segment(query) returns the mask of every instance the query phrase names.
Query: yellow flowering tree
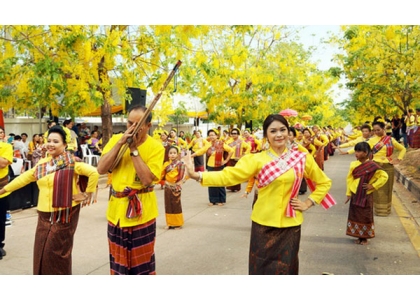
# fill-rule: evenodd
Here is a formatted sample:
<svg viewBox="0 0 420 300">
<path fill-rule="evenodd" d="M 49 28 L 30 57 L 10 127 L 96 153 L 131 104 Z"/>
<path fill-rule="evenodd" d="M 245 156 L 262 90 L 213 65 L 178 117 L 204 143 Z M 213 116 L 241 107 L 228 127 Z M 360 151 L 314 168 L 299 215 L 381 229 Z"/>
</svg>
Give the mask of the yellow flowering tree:
<svg viewBox="0 0 420 300">
<path fill-rule="evenodd" d="M 345 53 L 337 56 L 337 60 L 342 66 L 342 70 L 335 70 L 336 75 L 344 75 L 348 81 L 347 86 L 352 92 L 352 97 L 345 103 L 349 118 L 356 118 L 361 121 L 371 120 L 375 116 L 392 116 L 396 114 L 400 115 L 409 109 L 420 104 L 420 46 L 419 42 L 420 34 L 420 26 L 387 25 L 361 26 L 342 26 L 342 36 L 335 39 Z"/>
<path fill-rule="evenodd" d="M 231 125 L 236 124 L 240 126 L 246 121 L 252 120 L 260 122 L 270 113 L 277 113 L 284 108 L 293 108 L 303 114 L 322 104 L 334 102 L 328 91 L 337 80 L 327 72 L 319 71 L 314 64 L 309 61 L 310 53 L 292 39 L 293 32 L 284 26 L 270 26 L 249 25 L 245 26 L 211 26 L 207 35 L 196 44 L 194 56 L 189 58 L 189 70 L 183 70 L 183 78 L 191 87 L 191 93 L 206 103 L 210 119 L 219 124 Z"/>
<path fill-rule="evenodd" d="M 13 107 L 17 112 L 24 112 L 34 115 L 40 110 L 49 111 L 55 116 L 76 116 L 91 112 L 101 106 L 104 144 L 112 134 L 111 107 L 118 99 L 123 103 L 130 97 L 126 92 L 128 87 L 148 88 L 154 95 L 158 92 L 176 62 L 183 59 L 183 54 L 192 46 L 188 39 L 197 38 L 204 26 L 137 26 L 115 25 L 106 26 L 66 25 L 37 26 L 33 25 L 0 25 L 0 106 L 6 110 Z M 163 98 L 170 99 L 170 92 Z M 167 115 L 164 111 L 159 113 Z"/>
<path fill-rule="evenodd" d="M 249 120 L 261 122 L 268 113 L 276 113 L 285 108 L 293 108 L 302 114 L 309 113 L 319 107 L 333 109 L 332 100 L 329 90 L 336 80 L 327 73 L 319 71 L 315 65 L 309 61 L 310 53 L 292 40 L 293 32 L 282 26 L 223 26 L 161 25 L 139 26 L 113 25 L 106 26 L 82 25 L 54 25 L 46 26 L 24 25 L 2 25 L 0 29 L 0 106 L 6 110 L 12 107 L 18 112 L 24 112 L 31 115 L 48 111 L 55 116 L 80 116 L 100 107 L 105 144 L 112 133 L 111 108 L 117 101 L 125 102 L 128 87 L 136 87 L 149 90 L 151 97 L 157 94 L 177 60 L 183 61 L 179 74 L 179 82 L 176 87 L 172 83 L 163 94 L 153 113 L 154 118 L 163 127 L 169 120 L 168 115 L 175 109 L 172 105 L 173 92 L 199 98 L 206 104 L 210 119 L 220 124 L 240 125 Z"/>
</svg>

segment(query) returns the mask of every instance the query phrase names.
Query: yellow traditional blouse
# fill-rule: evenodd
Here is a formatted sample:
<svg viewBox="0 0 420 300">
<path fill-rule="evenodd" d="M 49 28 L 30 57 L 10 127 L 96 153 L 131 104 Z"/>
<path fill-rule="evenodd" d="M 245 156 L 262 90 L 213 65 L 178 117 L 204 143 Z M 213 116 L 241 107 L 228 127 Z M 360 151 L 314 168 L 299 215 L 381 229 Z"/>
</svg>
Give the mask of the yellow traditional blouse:
<svg viewBox="0 0 420 300">
<path fill-rule="evenodd" d="M 251 148 L 250 144 L 249 144 L 242 139 L 240 138 L 237 139 L 241 142 L 240 154 L 239 152 L 239 157 L 239 159 L 242 155 L 249 154 L 251 150 Z M 236 146 L 234 147 L 230 146 L 232 145 L 230 144 L 234 142 L 233 138 L 231 138 L 224 142 L 233 149 L 233 155 L 231 156 L 231 160 L 232 159 L 238 158 L 237 156 L 236 158 Z"/>
<path fill-rule="evenodd" d="M 32 140 L 31 140 L 28 145 L 28 154 L 33 154 L 33 151 L 36 150 L 37 146 Z"/>
<path fill-rule="evenodd" d="M 315 135 L 314 144 L 316 146 L 327 146 L 329 142 L 329 139 L 327 135 L 325 134 L 320 134 L 316 136 Z"/>
<path fill-rule="evenodd" d="M 164 180 L 174 184 L 178 182 L 177 181 L 179 173 L 178 168 L 176 168 L 172 169 L 169 173 L 166 173 L 165 169 L 171 162 L 172 161 L 168 161 L 163 164 L 163 165 L 161 180 Z"/>
<path fill-rule="evenodd" d="M 143 224 L 157 217 L 158 213 L 157 197 L 154 191 L 145 193 L 139 195 L 143 210 L 141 218 L 126 219 L 126 213 L 129 201 L 127 197 L 119 198 L 112 196 L 110 198 L 106 215 L 108 220 L 114 225 L 119 224 L 120 227 L 129 227 Z M 112 172 L 112 188 L 118 192 L 122 192 L 127 187 L 140 190 L 146 187 L 141 183 L 133 165 L 132 159 L 130 155 L 130 150 L 128 147 L 121 159 L 120 163 L 116 166 Z M 157 183 L 161 178 L 164 156 L 164 149 L 161 142 L 147 135 L 146 141 L 137 148 L 140 156 L 147 165 L 155 177 L 154 183 Z M 104 148 L 102 154 L 103 155 L 110 151 L 115 144 L 120 140 L 123 134 L 117 134 L 112 136 Z"/>
<path fill-rule="evenodd" d="M 366 140 L 364 138 L 363 136 L 359 136 L 361 137 L 357 137 L 357 138 L 350 141 L 346 143 L 341 144 L 337 147 L 340 148 L 346 148 L 354 146 L 358 143 Z"/>
<path fill-rule="evenodd" d="M 0 141 L 0 157 L 2 157 L 4 158 L 12 164 L 13 162 L 13 147 L 12 145 L 2 141 Z M 5 168 L 1 168 L 0 171 L 0 178 L 3 178 L 8 175 L 8 172 L 9 170 L 7 165 Z M 1 198 L 0 200 L 1 202 Z"/>
<path fill-rule="evenodd" d="M 355 139 L 362 135 L 362 131 L 355 129 L 353 131 L 354 133 L 350 135 L 348 135 L 348 139 Z"/>
<path fill-rule="evenodd" d="M 291 196 L 292 188 L 295 177 L 293 168 L 287 171 L 265 187 L 258 189 L 258 199 L 254 206 L 251 217 L 252 221 L 262 225 L 280 228 L 297 226 L 303 223 L 303 215 L 301 211 L 296 211 L 296 217 L 286 217 L 285 212 Z M 256 177 L 264 165 L 273 160 L 273 156 L 277 158 L 277 154 L 271 149 L 259 153 L 244 155 L 234 167 L 225 168 L 221 171 L 215 172 L 202 172 L 202 185 L 214 187 L 219 186 L 230 186 L 248 181 L 251 177 Z M 311 155 L 307 155 L 304 172 L 304 177 L 311 179 L 316 185 L 316 189 L 308 196 L 319 204 L 323 199 L 331 187 L 332 182 L 318 166 Z"/>
<path fill-rule="evenodd" d="M 36 167 L 33 168 L 25 172 L 17 177 L 3 188 L 8 192 L 13 192 L 23 187 L 32 182 L 38 181 L 37 183 L 39 190 L 37 209 L 42 212 L 52 212 L 55 210 L 52 206 L 53 198 L 55 173 L 51 173 L 37 180 L 34 175 Z M 91 193 L 95 192 L 98 182 L 99 174 L 94 166 L 81 162 L 75 162 L 74 170 L 74 174 L 72 186 L 73 195 L 78 194 L 77 183 L 78 175 L 83 175 L 89 178 L 86 192 Z M 51 160 L 51 156 L 49 156 L 40 160 L 37 164 L 41 164 Z M 71 206 L 74 206 L 81 203 L 73 201 Z"/>
<path fill-rule="evenodd" d="M 352 174 L 353 170 L 357 167 L 361 165 L 360 161 L 356 160 L 356 161 L 351 162 L 349 170 L 346 181 L 347 181 L 346 195 L 351 197 L 351 193 L 356 194 L 360 181 L 360 178 L 354 178 Z M 378 169 L 370 180 L 369 183 L 370 184 L 377 190 L 381 187 L 386 183 L 388 179 L 388 175 L 384 170 L 380 169 Z M 371 194 L 374 190 L 369 190 L 371 191 L 367 191 L 367 194 Z"/>
<path fill-rule="evenodd" d="M 174 141 L 172 138 L 168 137 L 168 139 L 171 143 L 175 145 L 181 149 L 187 149 L 188 145 L 188 143 L 184 140 L 182 138 L 176 137 L 176 138 Z"/>
<path fill-rule="evenodd" d="M 303 138 L 303 141 L 300 143 L 298 144 L 301 144 L 303 148 L 307 149 L 308 152 L 313 156 L 315 156 L 316 150 L 316 148 L 314 144 L 313 143 L 309 143 L 306 138 Z M 305 148 L 304 144 L 308 145 Z"/>
<path fill-rule="evenodd" d="M 198 140 L 195 136 L 191 141 L 188 146 L 188 149 L 190 149 L 190 148 L 195 152 L 207 145 L 210 143 L 205 139 L 202 137 L 198 138 Z"/>
<path fill-rule="evenodd" d="M 389 161 L 386 157 L 386 146 L 383 146 L 373 157 L 373 161 L 380 163 L 389 163 Z M 399 151 L 398 159 L 402 160 L 404 157 L 407 151 L 405 147 L 398 142 L 393 138 L 391 138 L 394 149 L 395 151 L 395 149 Z M 368 140 L 369 146 L 370 144 L 371 149 L 380 141 L 381 137 L 379 137 L 375 135 L 376 136 L 374 136 Z"/>
<path fill-rule="evenodd" d="M 212 147 L 212 143 L 211 142 L 207 142 L 209 143 L 202 148 L 196 151 L 195 154 L 196 156 L 200 156 L 206 154 L 207 150 L 211 147 Z M 207 163 L 208 166 L 213 167 L 215 166 L 215 152 L 213 152 L 210 157 L 207 157 L 208 160 Z M 235 150 L 234 149 L 230 147 L 225 143 L 223 143 L 223 147 L 226 152 L 231 153 Z"/>
</svg>

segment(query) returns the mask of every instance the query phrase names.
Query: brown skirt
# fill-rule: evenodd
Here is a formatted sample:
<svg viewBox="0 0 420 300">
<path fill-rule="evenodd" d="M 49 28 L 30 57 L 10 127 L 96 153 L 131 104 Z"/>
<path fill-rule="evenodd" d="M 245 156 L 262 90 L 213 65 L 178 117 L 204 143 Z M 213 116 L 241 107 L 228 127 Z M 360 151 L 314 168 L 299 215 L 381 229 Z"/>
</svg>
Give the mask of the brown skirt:
<svg viewBox="0 0 420 300">
<path fill-rule="evenodd" d="M 50 220 L 51 216 L 51 213 L 38 211 L 38 222 L 35 235 L 33 266 L 33 275 L 72 275 L 72 256 L 73 240 L 78 222 L 80 210 L 80 204 L 72 208 L 70 215 L 70 219 L 69 223 L 59 223 L 55 222 L 52 224 Z"/>
<path fill-rule="evenodd" d="M 164 193 L 165 208 L 165 212 L 166 222 L 168 227 L 179 227 L 183 225 L 184 221 L 182 211 L 181 196 L 181 192 L 174 192 L 170 186 L 166 185 Z"/>
<path fill-rule="evenodd" d="M 299 250 L 301 233 L 301 226 L 297 226 L 285 228 L 268 227 L 252 222 L 249 261 L 249 275 L 298 275 L 299 265 L 298 254 Z"/>
<path fill-rule="evenodd" d="M 356 200 L 354 194 L 352 194 L 350 202 L 347 224 L 346 235 L 359 238 L 363 238 L 367 239 L 375 237 L 374 225 L 373 204 L 373 193 L 366 195 L 366 203 L 365 207 L 361 207 L 354 204 Z"/>
</svg>

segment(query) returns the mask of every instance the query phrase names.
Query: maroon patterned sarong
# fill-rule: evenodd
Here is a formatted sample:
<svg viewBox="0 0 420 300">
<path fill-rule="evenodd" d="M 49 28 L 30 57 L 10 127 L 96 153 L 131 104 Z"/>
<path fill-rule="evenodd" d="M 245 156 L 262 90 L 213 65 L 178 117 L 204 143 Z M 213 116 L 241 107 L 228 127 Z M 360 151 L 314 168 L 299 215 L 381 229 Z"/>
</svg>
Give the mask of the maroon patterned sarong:
<svg viewBox="0 0 420 300">
<path fill-rule="evenodd" d="M 297 226 L 284 228 L 278 228 L 265 226 L 252 222 L 249 261 L 249 275 L 298 275 L 299 267 L 299 262 L 298 255 L 300 244 L 301 230 L 301 226 Z"/>
<path fill-rule="evenodd" d="M 349 210 L 347 224 L 346 235 L 359 238 L 365 238 L 367 239 L 375 237 L 374 225 L 373 204 L 373 193 L 366 195 L 366 203 L 364 207 L 359 206 L 361 205 L 356 205 L 357 198 L 356 195 L 352 194 L 351 197 Z"/>
</svg>

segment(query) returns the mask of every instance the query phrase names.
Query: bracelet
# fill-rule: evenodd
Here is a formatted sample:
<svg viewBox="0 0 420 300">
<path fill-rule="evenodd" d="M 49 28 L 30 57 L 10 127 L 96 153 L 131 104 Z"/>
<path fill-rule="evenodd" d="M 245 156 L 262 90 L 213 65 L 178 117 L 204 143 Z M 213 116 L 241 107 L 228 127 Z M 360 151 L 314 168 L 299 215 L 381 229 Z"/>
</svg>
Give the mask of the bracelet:
<svg viewBox="0 0 420 300">
<path fill-rule="evenodd" d="M 308 197 L 308 198 L 313 204 L 314 207 L 316 204 L 316 203 L 312 198 Z"/>
<path fill-rule="evenodd" d="M 202 172 L 200 171 L 198 172 L 199 176 L 199 177 L 196 181 L 201 183 L 202 181 Z"/>
</svg>

